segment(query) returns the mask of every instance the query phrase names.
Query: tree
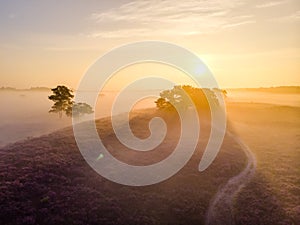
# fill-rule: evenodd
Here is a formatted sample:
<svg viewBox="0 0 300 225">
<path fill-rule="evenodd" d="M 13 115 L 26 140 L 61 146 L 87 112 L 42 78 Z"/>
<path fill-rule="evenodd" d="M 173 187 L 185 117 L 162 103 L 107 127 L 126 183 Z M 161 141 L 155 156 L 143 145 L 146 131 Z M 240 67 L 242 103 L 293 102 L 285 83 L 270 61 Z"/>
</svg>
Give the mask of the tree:
<svg viewBox="0 0 300 225">
<path fill-rule="evenodd" d="M 166 101 L 166 99 L 161 97 L 159 98 L 155 101 L 156 105 L 159 109 L 169 109 L 173 107 L 171 103 L 170 105 L 170 102 Z"/>
<path fill-rule="evenodd" d="M 58 86 L 55 88 L 51 89 L 53 93 L 54 94 L 48 97 L 48 98 L 53 101 L 54 101 L 54 105 L 51 108 L 50 113 L 57 113 L 59 114 L 59 118 L 62 118 L 63 113 L 70 117 L 72 116 L 77 117 L 83 116 L 85 114 L 90 114 L 94 112 L 91 106 L 86 103 L 75 103 L 73 100 L 74 96 L 72 93 L 73 91 L 65 86 Z"/>
<path fill-rule="evenodd" d="M 169 90 L 164 90 L 164 91 L 160 93 L 160 98 L 155 101 L 157 107 L 160 109 L 174 110 L 175 108 L 179 110 L 184 111 L 191 105 L 191 100 L 189 96 L 182 87 L 183 86 L 174 86 L 173 89 Z"/>
<path fill-rule="evenodd" d="M 165 90 L 160 93 L 160 97 L 155 101 L 156 105 L 159 109 L 167 109 L 171 110 L 175 108 L 183 111 L 194 104 L 196 108 L 199 112 L 204 110 L 205 111 L 209 110 L 210 108 L 207 98 L 212 99 L 211 103 L 217 105 L 219 104 L 218 100 L 214 91 L 210 89 L 206 88 L 195 88 L 189 85 L 178 85 L 169 90 Z"/>
<path fill-rule="evenodd" d="M 94 112 L 91 106 L 86 103 L 74 103 L 71 107 L 70 105 L 66 111 L 66 115 L 69 116 L 80 117 L 84 115 L 85 114 L 90 114 Z"/>
<path fill-rule="evenodd" d="M 49 113 L 58 113 L 60 119 L 61 117 L 62 119 L 63 112 L 67 113 L 67 109 L 68 111 L 69 107 L 72 107 L 73 103 L 72 98 L 73 100 L 74 95 L 72 94 L 72 90 L 68 88 L 65 86 L 58 86 L 55 88 L 51 89 L 53 93 L 54 94 L 48 97 L 48 98 L 54 102 L 54 104 L 49 111 Z"/>
</svg>

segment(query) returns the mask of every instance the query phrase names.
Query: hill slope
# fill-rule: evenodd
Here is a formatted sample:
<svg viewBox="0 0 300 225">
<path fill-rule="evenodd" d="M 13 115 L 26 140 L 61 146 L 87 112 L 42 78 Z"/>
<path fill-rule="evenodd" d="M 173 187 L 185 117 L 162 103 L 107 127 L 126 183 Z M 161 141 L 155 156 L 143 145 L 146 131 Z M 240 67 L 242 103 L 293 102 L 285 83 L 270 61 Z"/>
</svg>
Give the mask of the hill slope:
<svg viewBox="0 0 300 225">
<path fill-rule="evenodd" d="M 210 202 L 220 186 L 225 184 L 228 179 L 238 174 L 246 164 L 246 158 L 243 152 L 233 138 L 226 136 L 219 154 L 211 166 L 203 172 L 198 172 L 198 165 L 209 134 L 209 127 L 205 124 L 202 128 L 199 144 L 193 157 L 181 171 L 169 179 L 161 183 L 143 187 L 133 187 L 125 186 L 111 182 L 103 178 L 91 169 L 84 160 L 77 147 L 71 127 L 44 136 L 13 144 L 0 149 L 0 224 L 204 224 L 206 212 Z M 111 127 L 110 118 L 106 118 L 96 121 L 98 131 L 105 144 L 110 146 L 111 152 L 122 161 L 134 164 L 148 164 L 167 157 L 177 143 L 179 127 L 176 115 L 169 115 L 165 116 L 153 110 L 132 113 L 130 124 L 133 131 L 138 137 L 145 137 L 149 135 L 148 122 L 153 116 L 161 116 L 165 118 L 169 131 L 163 143 L 154 150 L 143 154 L 127 149 L 118 142 Z"/>
</svg>

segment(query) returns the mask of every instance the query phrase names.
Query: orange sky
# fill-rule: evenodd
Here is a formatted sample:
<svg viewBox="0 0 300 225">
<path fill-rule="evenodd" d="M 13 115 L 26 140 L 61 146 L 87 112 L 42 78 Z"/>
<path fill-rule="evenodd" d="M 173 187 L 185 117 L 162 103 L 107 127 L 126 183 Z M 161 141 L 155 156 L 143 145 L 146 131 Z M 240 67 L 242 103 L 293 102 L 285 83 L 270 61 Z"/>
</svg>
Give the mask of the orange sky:
<svg viewBox="0 0 300 225">
<path fill-rule="evenodd" d="M 238 0 L 184 1 L 153 1 L 149 0 L 135 1 L 101 1 L 79 2 L 60 1 L 60 3 L 49 1 L 38 2 L 32 1 L 14 1 L 0 2 L 0 75 L 1 81 L 0 86 L 13 86 L 19 88 L 28 88 L 34 86 L 55 86 L 60 83 L 76 88 L 80 79 L 88 68 L 95 60 L 106 52 L 120 45 L 135 41 L 150 40 L 161 40 L 177 44 L 190 50 L 198 55 L 212 71 L 221 87 L 250 87 L 288 85 L 300 85 L 300 2 L 295 0 L 245 1 Z M 162 68 L 161 73 L 167 73 Z"/>
</svg>

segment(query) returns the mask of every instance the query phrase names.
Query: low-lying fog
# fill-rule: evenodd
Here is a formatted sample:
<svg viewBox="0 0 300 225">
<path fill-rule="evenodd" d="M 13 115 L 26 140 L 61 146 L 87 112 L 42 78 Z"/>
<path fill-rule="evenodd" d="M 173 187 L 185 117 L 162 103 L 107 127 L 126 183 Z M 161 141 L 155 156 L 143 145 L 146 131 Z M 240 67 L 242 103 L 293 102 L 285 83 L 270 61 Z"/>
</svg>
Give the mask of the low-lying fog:
<svg viewBox="0 0 300 225">
<path fill-rule="evenodd" d="M 71 125 L 71 119 L 65 116 L 61 119 L 58 118 L 58 115 L 48 112 L 53 103 L 47 97 L 52 93 L 44 91 L 0 91 L 0 102 L 1 106 L 0 115 L 1 119 L 0 124 L 0 147 L 16 141 L 48 133 L 57 129 Z M 243 91 L 229 91 L 227 96 L 227 101 L 236 102 L 248 102 L 265 103 L 281 105 L 295 106 L 300 107 L 300 95 L 294 94 L 279 94 L 259 92 Z M 106 92 L 100 96 L 101 100 L 97 102 L 95 113 L 96 117 L 97 118 L 109 116 L 111 112 L 110 107 L 112 101 L 117 94 L 114 92 Z M 155 107 L 154 98 L 150 98 L 142 101 L 135 106 L 135 108 L 142 108 Z M 126 112 L 126 106 L 128 106 L 128 102 L 121 102 L 114 114 Z M 131 95 L 134 96 L 140 95 L 142 97 L 149 94 L 147 91 L 132 91 Z M 83 120 L 89 118 L 86 117 L 81 119 Z M 158 90 L 156 94 L 160 94 Z"/>
</svg>

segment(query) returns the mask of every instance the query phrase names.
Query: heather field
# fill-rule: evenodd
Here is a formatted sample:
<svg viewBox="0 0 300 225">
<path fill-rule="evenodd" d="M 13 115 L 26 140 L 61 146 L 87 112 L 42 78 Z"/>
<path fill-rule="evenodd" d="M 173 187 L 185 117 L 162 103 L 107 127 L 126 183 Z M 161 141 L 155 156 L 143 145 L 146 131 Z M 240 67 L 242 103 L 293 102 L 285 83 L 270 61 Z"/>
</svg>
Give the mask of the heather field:
<svg viewBox="0 0 300 225">
<path fill-rule="evenodd" d="M 46 135 L 6 146 L 0 150 L 1 157 L 0 180 L 1 178 L 0 215 L 1 224 L 204 224 L 206 212 L 210 202 L 220 187 L 226 183 L 228 179 L 238 174 L 245 166 L 247 159 L 240 147 L 231 136 L 226 136 L 221 151 L 212 165 L 202 173 L 198 172 L 198 164 L 208 137 L 210 127 L 204 126 L 196 152 L 186 166 L 176 175 L 161 183 L 143 187 L 130 187 L 113 183 L 101 177 L 88 166 L 76 146 L 71 127 Z M 168 125 L 168 133 L 163 143 L 145 155 L 140 155 L 131 150 L 121 147 L 114 136 L 109 118 L 99 119 L 96 124 L 99 129 L 99 135 L 103 138 L 105 145 L 110 146 L 113 155 L 126 162 L 148 164 L 166 157 L 176 144 L 179 128 L 176 114 L 165 116 L 155 110 L 146 110 L 131 114 L 131 124 L 133 131 L 137 136 L 144 137 L 149 135 L 148 122 L 154 115 L 165 117 Z"/>
<path fill-rule="evenodd" d="M 228 107 L 228 112 L 232 127 L 234 127 L 237 133 L 251 149 L 257 159 L 257 169 L 252 181 L 242 190 L 235 200 L 235 218 L 236 224 L 300 224 L 300 146 L 300 107 L 278 106 L 267 104 L 243 103 L 231 103 L 227 105 Z"/>
<path fill-rule="evenodd" d="M 208 138 L 210 127 L 207 123 L 209 118 L 206 113 L 200 115 L 201 131 L 196 152 L 186 166 L 174 176 L 164 182 L 144 187 L 130 187 L 114 183 L 98 175 L 86 162 L 79 151 L 74 138 L 72 127 L 67 127 L 39 137 L 32 137 L 0 148 L 0 224 L 200 224 L 260 224 L 264 225 L 283 224 L 299 224 L 300 203 L 300 170 L 299 107 L 260 103 L 234 102 L 229 96 L 227 103 L 228 127 L 224 142 L 219 154 L 211 166 L 203 172 L 198 172 L 198 165 Z M 148 125 L 151 118 L 158 116 L 165 120 L 168 130 L 166 137 L 158 147 L 148 152 L 138 152 L 127 148 L 119 141 L 113 130 L 110 116 L 95 121 L 99 135 L 112 155 L 124 162 L 134 165 L 149 165 L 168 157 L 177 144 L 180 132 L 178 117 L 176 113 L 164 112 L 153 109 L 137 109 L 130 113 L 130 123 L 132 131 L 138 138 L 147 138 L 150 134 Z M 27 130 L 38 134 L 41 130 L 28 127 Z M 45 123 L 35 122 L 33 117 L 32 122 L 47 127 Z M 20 126 L 24 126 L 19 119 Z M 61 126 L 67 121 L 63 120 Z"/>
</svg>

